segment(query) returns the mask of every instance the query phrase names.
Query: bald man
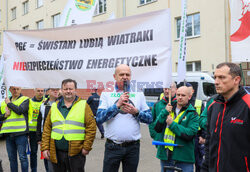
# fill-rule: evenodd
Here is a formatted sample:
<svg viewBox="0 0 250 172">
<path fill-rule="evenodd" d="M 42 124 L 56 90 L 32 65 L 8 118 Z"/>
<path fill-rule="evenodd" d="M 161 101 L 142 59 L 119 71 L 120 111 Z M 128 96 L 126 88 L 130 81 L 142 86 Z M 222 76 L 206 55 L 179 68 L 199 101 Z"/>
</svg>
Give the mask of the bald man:
<svg viewBox="0 0 250 172">
<path fill-rule="evenodd" d="M 6 96 L 5 101 L 1 102 L 1 107 L 0 120 L 4 122 L 3 123 L 0 133 L 4 133 L 6 137 L 6 147 L 9 159 L 10 165 L 10 171 L 14 172 L 18 171 L 18 166 L 17 153 L 18 153 L 21 165 L 21 171 L 24 172 L 28 172 L 28 159 L 26 149 L 27 149 L 28 135 L 29 131 L 28 122 L 32 111 L 29 112 L 29 98 L 21 94 L 21 87 L 17 87 L 11 86 L 9 89 L 12 95 L 10 98 Z"/>
<path fill-rule="evenodd" d="M 100 99 L 100 103 L 97 112 L 96 121 L 100 124 L 106 122 L 106 126 L 104 135 L 107 138 L 105 146 L 105 150 L 103 166 L 103 172 L 118 172 L 120 164 L 122 161 L 123 172 L 136 172 L 139 160 L 140 140 L 141 136 L 140 131 L 140 127 L 139 122 L 147 123 L 148 124 L 152 122 L 152 117 L 151 112 L 149 108 L 146 103 L 145 98 L 142 92 L 134 92 L 130 90 L 131 71 L 128 65 L 122 64 L 117 67 L 113 76 L 116 82 L 115 86 L 115 90 L 112 92 L 102 92 Z M 128 83 L 125 86 L 124 83 Z"/>
<path fill-rule="evenodd" d="M 164 171 L 164 166 L 175 166 L 180 168 L 184 171 L 193 171 L 193 165 L 195 161 L 194 148 L 194 138 L 198 130 L 199 123 L 198 120 L 198 116 L 195 109 L 189 102 L 192 96 L 191 90 L 187 86 L 183 86 L 178 88 L 176 93 L 177 103 L 173 106 L 169 104 L 161 112 L 157 117 L 156 122 L 155 131 L 159 133 L 164 132 L 164 142 L 182 145 L 181 147 L 166 146 L 165 149 L 166 149 L 164 158 L 161 159 L 161 163 L 162 171 Z"/>
</svg>

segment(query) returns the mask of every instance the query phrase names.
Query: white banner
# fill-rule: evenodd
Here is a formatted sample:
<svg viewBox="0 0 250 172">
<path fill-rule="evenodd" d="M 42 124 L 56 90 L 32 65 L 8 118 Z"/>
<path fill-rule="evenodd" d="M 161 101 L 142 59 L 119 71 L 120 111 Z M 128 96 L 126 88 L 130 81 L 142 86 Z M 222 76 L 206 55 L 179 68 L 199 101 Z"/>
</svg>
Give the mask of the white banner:
<svg viewBox="0 0 250 172">
<path fill-rule="evenodd" d="M 231 18 L 231 44 L 232 62 L 237 62 L 235 63 L 244 62 L 250 62 L 250 55 L 249 51 L 250 43 L 250 0 L 230 0 Z"/>
<path fill-rule="evenodd" d="M 64 9 L 61 17 L 60 18 L 60 22 L 59 26 L 68 26 L 76 24 L 81 24 L 90 23 L 92 19 L 96 5 L 97 0 L 81 1 L 83 0 L 68 0 L 68 1 Z"/>
<path fill-rule="evenodd" d="M 177 83 L 184 81 L 186 72 L 186 31 L 187 15 L 187 2 L 186 0 L 182 0 L 182 4 L 181 2 L 182 8 L 182 15 L 181 20 L 180 33 L 179 48 L 178 65 L 177 70 L 178 74 Z"/>
<path fill-rule="evenodd" d="M 132 73 L 131 89 L 135 88 L 139 90 L 142 88 L 154 88 L 169 87 L 171 83 L 172 64 L 171 59 L 170 10 L 164 10 L 156 12 L 135 16 L 101 22 L 54 29 L 22 31 L 10 31 L 4 32 L 4 49 L 3 53 L 6 58 L 6 66 L 5 70 L 6 82 L 7 86 L 19 86 L 31 88 L 35 88 L 60 87 L 61 81 L 68 78 L 75 79 L 78 84 L 78 88 L 100 88 L 113 89 L 114 83 L 113 75 L 116 66 L 120 64 L 127 64 L 131 67 Z"/>
</svg>

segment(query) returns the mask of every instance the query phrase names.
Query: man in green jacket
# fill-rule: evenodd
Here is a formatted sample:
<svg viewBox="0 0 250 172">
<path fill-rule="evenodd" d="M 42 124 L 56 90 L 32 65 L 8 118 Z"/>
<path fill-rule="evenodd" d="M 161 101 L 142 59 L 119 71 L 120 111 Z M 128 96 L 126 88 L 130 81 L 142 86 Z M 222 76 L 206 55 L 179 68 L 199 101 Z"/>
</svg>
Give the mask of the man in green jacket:
<svg viewBox="0 0 250 172">
<path fill-rule="evenodd" d="M 183 87 L 178 88 L 176 93 L 177 103 L 173 105 L 167 104 L 166 108 L 163 109 L 157 117 L 155 127 L 155 131 L 159 133 L 164 133 L 164 142 L 170 143 L 174 143 L 183 146 L 177 147 L 170 147 L 158 146 L 162 147 L 161 152 L 157 152 L 157 156 L 161 161 L 161 168 L 163 172 L 164 166 L 175 166 L 180 168 L 184 171 L 193 171 L 193 166 L 195 161 L 194 150 L 194 138 L 198 130 L 199 124 L 199 119 L 195 109 L 189 102 L 191 98 L 192 94 L 190 90 L 185 86 L 181 86 Z"/>
<path fill-rule="evenodd" d="M 153 140 L 159 141 L 163 141 L 164 137 L 164 131 L 160 132 L 162 133 L 157 133 L 154 128 L 155 128 L 156 122 L 157 117 L 158 117 L 162 110 L 163 112 L 166 107 L 166 106 L 169 102 L 169 88 L 165 88 L 163 89 L 164 93 L 164 97 L 156 103 L 154 105 L 152 109 L 152 115 L 153 121 L 150 125 L 149 123 L 149 129 L 150 135 Z M 175 82 L 174 81 L 171 85 L 171 96 L 172 98 L 171 103 L 172 105 L 176 104 L 176 90 L 177 90 Z M 165 158 L 165 148 L 162 146 L 156 146 L 157 150 L 157 154 L 156 157 L 161 160 L 164 156 Z"/>
</svg>

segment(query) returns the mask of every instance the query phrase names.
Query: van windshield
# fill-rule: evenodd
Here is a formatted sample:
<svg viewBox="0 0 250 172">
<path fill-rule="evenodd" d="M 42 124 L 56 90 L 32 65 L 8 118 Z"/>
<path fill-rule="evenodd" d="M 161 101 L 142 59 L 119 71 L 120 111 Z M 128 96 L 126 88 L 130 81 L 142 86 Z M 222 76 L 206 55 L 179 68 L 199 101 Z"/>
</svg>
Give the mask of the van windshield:
<svg viewBox="0 0 250 172">
<path fill-rule="evenodd" d="M 205 95 L 210 97 L 215 94 L 216 94 L 215 85 L 213 83 L 203 82 L 203 90 Z"/>
</svg>

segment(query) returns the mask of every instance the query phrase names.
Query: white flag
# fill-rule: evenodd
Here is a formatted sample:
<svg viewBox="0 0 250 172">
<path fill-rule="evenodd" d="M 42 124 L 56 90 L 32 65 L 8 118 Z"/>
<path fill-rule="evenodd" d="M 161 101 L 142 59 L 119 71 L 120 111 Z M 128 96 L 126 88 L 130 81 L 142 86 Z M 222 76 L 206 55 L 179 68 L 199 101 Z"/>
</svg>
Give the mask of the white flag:
<svg viewBox="0 0 250 172">
<path fill-rule="evenodd" d="M 6 86 L 4 84 L 4 77 L 3 73 L 4 69 L 4 57 L 2 56 L 0 60 L 0 102 L 1 102 L 5 99 L 6 95 Z"/>
<path fill-rule="evenodd" d="M 178 63 L 178 69 L 177 67 L 178 74 L 177 83 L 184 81 L 186 72 L 186 31 L 187 15 L 186 17 L 187 9 L 187 2 L 186 0 L 182 0 L 182 14 L 180 30 L 179 50 Z"/>
<path fill-rule="evenodd" d="M 232 58 L 232 62 L 238 62 L 236 63 L 243 62 L 250 62 L 250 52 L 249 54 L 250 41 L 250 0 L 230 0 L 231 20 L 231 44 Z"/>
<path fill-rule="evenodd" d="M 92 19 L 96 5 L 97 0 L 90 0 L 86 1 L 78 0 L 68 0 L 68 1 L 64 9 L 61 17 L 59 26 L 68 26 L 76 24 L 79 24 L 90 23 Z"/>
</svg>

